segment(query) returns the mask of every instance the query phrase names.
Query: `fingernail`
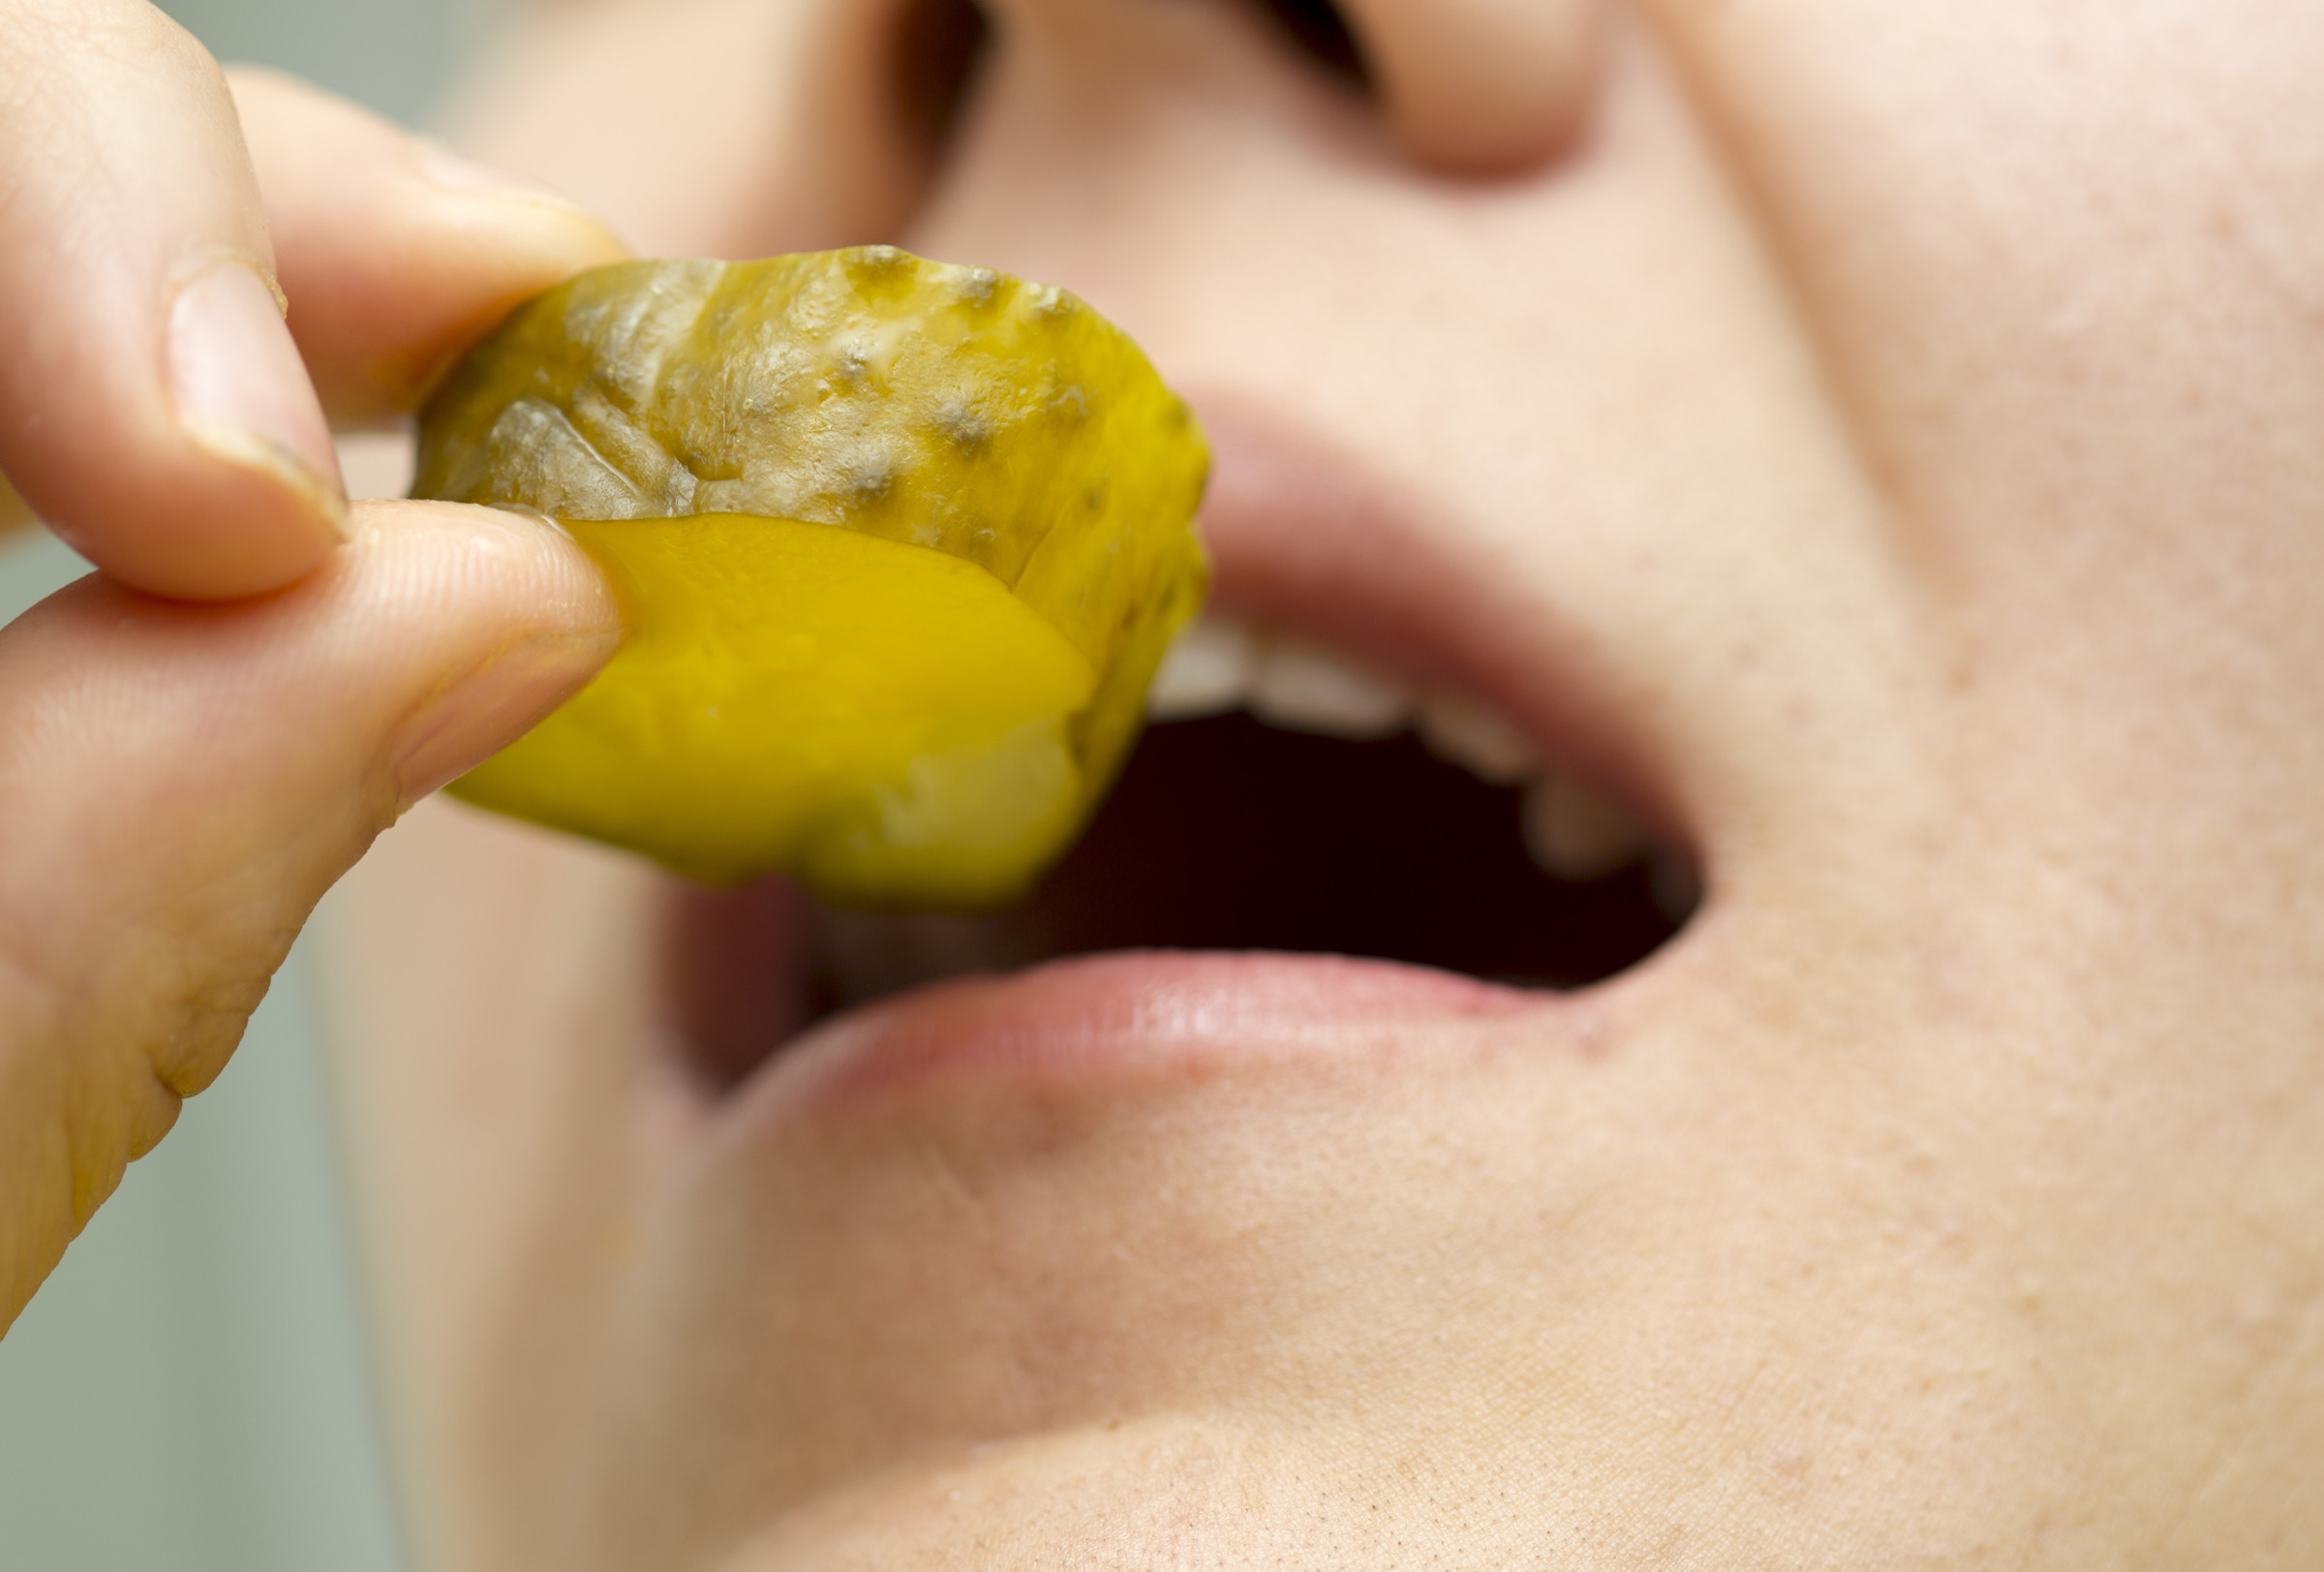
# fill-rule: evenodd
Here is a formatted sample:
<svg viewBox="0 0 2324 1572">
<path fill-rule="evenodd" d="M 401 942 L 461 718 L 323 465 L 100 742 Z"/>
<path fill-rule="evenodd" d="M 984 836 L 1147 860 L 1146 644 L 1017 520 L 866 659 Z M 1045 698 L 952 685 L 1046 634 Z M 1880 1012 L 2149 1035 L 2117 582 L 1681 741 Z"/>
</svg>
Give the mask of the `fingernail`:
<svg viewBox="0 0 2324 1572">
<path fill-rule="evenodd" d="M 263 468 L 291 482 L 311 498 L 321 520 L 344 538 L 348 506 L 329 428 L 286 324 L 280 298 L 261 271 L 242 258 L 215 260 L 180 283 L 168 310 L 166 357 L 172 397 L 181 425 L 201 447 L 234 463 Z"/>
<path fill-rule="evenodd" d="M 418 165 L 428 179 L 439 186 L 462 195 L 511 199 L 548 208 L 564 216 L 576 219 L 602 232 L 615 246 L 621 244 L 604 221 L 576 201 L 496 168 L 467 159 L 438 142 L 422 140 L 418 146 Z"/>
<path fill-rule="evenodd" d="M 505 649 L 424 702 L 403 728 L 395 754 L 393 775 L 399 805 L 407 807 L 442 787 L 519 738 L 588 683 L 618 646 L 618 635 L 590 638 L 558 637 L 529 641 Z"/>
<path fill-rule="evenodd" d="M 511 173 L 472 160 L 436 141 L 421 141 L 418 149 L 421 168 L 436 183 L 457 191 L 543 198 L 550 200 L 565 201 L 523 182 Z"/>
</svg>

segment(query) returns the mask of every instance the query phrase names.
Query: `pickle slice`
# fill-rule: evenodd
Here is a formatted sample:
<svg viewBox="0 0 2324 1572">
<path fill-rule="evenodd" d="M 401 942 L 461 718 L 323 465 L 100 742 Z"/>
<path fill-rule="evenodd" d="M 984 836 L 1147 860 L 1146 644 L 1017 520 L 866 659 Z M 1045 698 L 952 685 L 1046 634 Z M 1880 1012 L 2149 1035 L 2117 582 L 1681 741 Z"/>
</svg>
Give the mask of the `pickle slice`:
<svg viewBox="0 0 2324 1572">
<path fill-rule="evenodd" d="M 521 308 L 456 369 L 423 413 L 416 496 L 530 509 L 556 519 L 605 568 L 625 600 L 633 637 L 588 690 L 452 789 L 474 803 L 636 849 L 699 878 L 726 883 L 780 871 L 840 905 L 970 908 L 1015 899 L 1070 845 L 1135 740 L 1153 669 L 1205 593 L 1208 568 L 1191 527 L 1208 457 L 1193 419 L 1131 342 L 1069 293 L 994 274 L 870 248 L 741 263 L 649 261 L 592 270 Z"/>
</svg>

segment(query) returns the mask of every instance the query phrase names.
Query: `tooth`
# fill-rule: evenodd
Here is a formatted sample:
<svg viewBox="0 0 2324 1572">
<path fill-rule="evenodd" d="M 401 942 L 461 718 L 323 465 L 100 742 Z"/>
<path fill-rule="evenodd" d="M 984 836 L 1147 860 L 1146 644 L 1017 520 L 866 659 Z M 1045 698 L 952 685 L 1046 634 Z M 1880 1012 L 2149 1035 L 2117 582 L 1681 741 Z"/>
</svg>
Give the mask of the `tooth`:
<svg viewBox="0 0 2324 1572">
<path fill-rule="evenodd" d="M 1522 812 L 1525 841 L 1536 864 L 1554 877 L 1577 880 L 1601 878 L 1628 864 L 1646 851 L 1651 842 L 1645 831 L 1626 811 L 1570 778 L 1551 775 L 1537 780 L 1526 791 Z"/>
<path fill-rule="evenodd" d="M 1648 867 L 1649 890 L 1657 908 L 1665 917 L 1675 923 L 1684 923 L 1699 906 L 1702 892 L 1699 873 L 1692 862 L 1671 852 L 1659 850 L 1650 855 Z"/>
<path fill-rule="evenodd" d="M 1205 617 L 1183 631 L 1169 650 L 1147 694 L 1147 713 L 1149 721 L 1164 722 L 1198 719 L 1240 708 L 1245 700 L 1254 667 L 1255 642 L 1248 628 L 1220 618 Z"/>
<path fill-rule="evenodd" d="M 1405 687 L 1327 651 L 1291 637 L 1275 637 L 1260 652 L 1247 704 L 1258 717 L 1282 728 L 1361 740 L 1388 736 L 1403 728 L 1410 716 L 1413 696 Z"/>
<path fill-rule="evenodd" d="M 1529 741 L 1494 709 L 1463 694 L 1438 693 L 1420 700 L 1417 726 L 1426 745 L 1441 757 L 1463 768 L 1483 781 L 1497 785 L 1514 785 L 1538 772 L 1540 762 Z"/>
</svg>

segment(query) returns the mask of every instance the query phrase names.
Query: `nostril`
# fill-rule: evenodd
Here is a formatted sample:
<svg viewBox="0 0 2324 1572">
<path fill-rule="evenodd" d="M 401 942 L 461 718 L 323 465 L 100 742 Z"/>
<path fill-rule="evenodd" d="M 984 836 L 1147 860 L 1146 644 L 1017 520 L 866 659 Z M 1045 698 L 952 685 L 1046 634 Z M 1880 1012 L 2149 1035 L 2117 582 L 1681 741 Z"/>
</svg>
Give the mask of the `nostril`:
<svg viewBox="0 0 2324 1572">
<path fill-rule="evenodd" d="M 1336 5 L 1328 0 L 1250 0 L 1258 9 L 1269 16 L 1302 55 L 1330 76 L 1369 94 L 1372 87 L 1371 70 L 1356 34 Z"/>
<path fill-rule="evenodd" d="M 893 42 L 891 80 L 899 122 L 915 153 L 931 163 L 939 158 L 956 125 L 992 40 L 992 23 L 976 0 L 907 0 L 901 10 Z"/>
</svg>

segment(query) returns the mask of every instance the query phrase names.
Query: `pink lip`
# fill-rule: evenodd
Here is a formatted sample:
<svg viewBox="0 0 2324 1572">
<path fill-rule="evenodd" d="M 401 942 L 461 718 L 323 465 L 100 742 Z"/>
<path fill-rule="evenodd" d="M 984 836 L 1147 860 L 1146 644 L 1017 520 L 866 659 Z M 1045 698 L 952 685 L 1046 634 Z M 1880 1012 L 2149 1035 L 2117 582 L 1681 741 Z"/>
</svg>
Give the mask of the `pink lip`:
<svg viewBox="0 0 2324 1572">
<path fill-rule="evenodd" d="M 1558 1009 L 1559 1000 L 1428 969 L 1330 956 L 1145 951 L 1064 959 L 1007 975 L 967 977 L 932 985 L 833 1020 L 785 1051 L 752 1096 L 788 1108 L 856 1104 L 937 1081 L 1091 1090 L 1197 1079 L 1254 1062 L 1316 1054 L 1339 1060 L 1392 1047 L 1417 1027 L 1436 1029 Z"/>
<path fill-rule="evenodd" d="M 779 1053 L 742 1096 L 754 1121 L 781 1109 L 858 1103 L 933 1081 L 1105 1088 L 1214 1073 L 1227 1065 L 1321 1053 L 1341 1061 L 1438 1033 L 1525 1015 L 1585 1040 L 1602 1008 L 1594 994 L 1565 998 L 1511 989 L 1430 969 L 1329 956 L 1135 951 L 1056 961 L 1011 975 L 966 977 L 923 988 L 826 1022 Z M 1350 650 L 1401 676 L 1480 693 L 1529 728 L 1553 763 L 1635 786 L 1638 752 L 1588 690 L 1589 660 L 1567 639 L 1550 610 L 1461 552 L 1458 531 L 1431 528 L 1425 513 L 1335 447 L 1221 398 L 1199 405 L 1217 450 L 1217 470 L 1203 524 L 1218 564 L 1217 602 L 1230 612 Z M 1632 800 L 1653 805 L 1655 792 L 1631 789 Z"/>
<path fill-rule="evenodd" d="M 1526 730 L 1550 765 L 1608 789 L 1683 847 L 1688 817 L 1674 799 L 1675 771 L 1598 680 L 1603 662 L 1560 610 L 1553 594 L 1483 557 L 1422 498 L 1397 486 L 1342 447 L 1229 395 L 1195 401 L 1215 450 L 1214 476 L 1201 522 L 1218 568 L 1214 605 L 1231 614 L 1349 651 L 1410 681 L 1476 694 Z M 1542 528 L 1555 529 L 1554 500 L 1544 499 Z"/>
</svg>

